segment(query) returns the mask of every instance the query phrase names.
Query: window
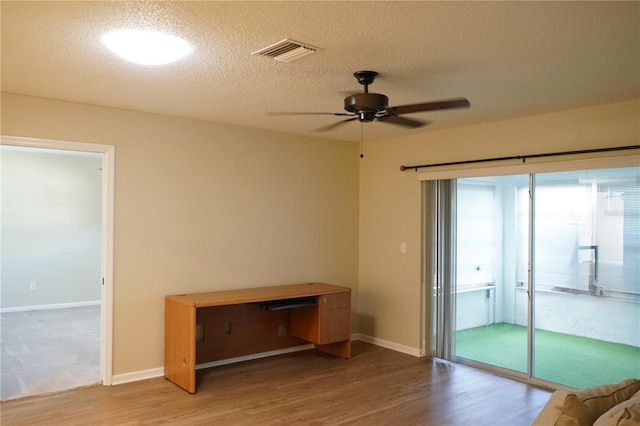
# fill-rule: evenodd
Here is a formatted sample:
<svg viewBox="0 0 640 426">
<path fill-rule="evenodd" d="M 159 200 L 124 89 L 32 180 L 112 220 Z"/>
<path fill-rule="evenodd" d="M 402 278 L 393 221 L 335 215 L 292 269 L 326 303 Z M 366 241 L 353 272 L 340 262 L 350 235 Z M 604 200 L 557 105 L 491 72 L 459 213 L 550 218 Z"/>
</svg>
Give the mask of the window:
<svg viewBox="0 0 640 426">
<path fill-rule="evenodd" d="M 637 170 L 630 169 L 609 169 L 584 172 L 567 172 L 536 175 L 535 197 L 536 209 L 536 289 L 578 292 L 607 297 L 629 298 L 640 300 L 640 271 L 638 259 L 640 255 L 640 216 L 638 211 L 639 197 Z M 519 199 L 528 198 L 528 188 L 519 188 Z M 519 259 L 527 258 L 522 246 L 518 254 Z"/>
</svg>

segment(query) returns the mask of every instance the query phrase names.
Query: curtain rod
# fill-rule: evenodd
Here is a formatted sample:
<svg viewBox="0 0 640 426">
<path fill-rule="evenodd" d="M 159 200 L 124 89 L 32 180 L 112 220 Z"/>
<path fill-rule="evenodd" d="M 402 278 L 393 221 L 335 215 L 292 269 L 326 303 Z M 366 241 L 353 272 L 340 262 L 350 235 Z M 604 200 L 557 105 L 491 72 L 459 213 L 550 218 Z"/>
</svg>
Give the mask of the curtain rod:
<svg viewBox="0 0 640 426">
<path fill-rule="evenodd" d="M 400 170 L 403 171 L 413 169 L 417 171 L 417 169 L 424 168 L 442 166 L 458 165 L 480 163 L 497 161 L 516 160 L 522 160 L 523 164 L 527 159 L 536 158 L 581 154 L 592 153 L 618 151 L 640 149 L 640 145 L 633 145 L 629 146 L 623 146 L 619 147 L 603 148 L 582 150 L 535 154 L 516 156 L 500 157 L 472 160 L 438 163 L 410 166 L 400 166 Z"/>
</svg>

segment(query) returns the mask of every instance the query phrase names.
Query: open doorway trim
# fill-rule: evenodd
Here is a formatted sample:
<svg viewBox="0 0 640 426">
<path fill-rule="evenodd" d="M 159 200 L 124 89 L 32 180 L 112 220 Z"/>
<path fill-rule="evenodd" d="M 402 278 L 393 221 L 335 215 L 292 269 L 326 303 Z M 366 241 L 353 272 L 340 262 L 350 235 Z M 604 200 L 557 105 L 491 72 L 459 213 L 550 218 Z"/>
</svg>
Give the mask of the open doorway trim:
<svg viewBox="0 0 640 426">
<path fill-rule="evenodd" d="M 114 211 L 115 167 L 115 146 L 89 143 L 11 136 L 0 135 L 0 144 L 25 147 L 53 149 L 99 153 L 103 154 L 102 205 L 102 250 L 101 269 L 102 277 L 101 302 L 101 350 L 100 377 L 102 384 L 106 386 L 112 384 L 113 358 L 113 281 L 114 237 Z"/>
</svg>

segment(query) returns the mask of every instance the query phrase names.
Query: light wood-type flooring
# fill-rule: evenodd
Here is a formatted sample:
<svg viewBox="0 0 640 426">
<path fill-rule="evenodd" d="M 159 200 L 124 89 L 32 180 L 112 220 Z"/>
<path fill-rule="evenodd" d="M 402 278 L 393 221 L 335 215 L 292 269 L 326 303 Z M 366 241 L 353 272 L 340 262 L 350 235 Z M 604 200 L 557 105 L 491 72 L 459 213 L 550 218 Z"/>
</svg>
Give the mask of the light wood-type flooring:
<svg viewBox="0 0 640 426">
<path fill-rule="evenodd" d="M 0 405 L 1 425 L 151 425 L 155 424 L 192 425 L 461 425 L 469 426 L 490 425 L 529 425 L 550 396 L 549 391 L 457 364 L 410 356 L 361 342 L 354 342 L 350 361 L 310 350 L 211 368 L 198 371 L 198 391 L 191 395 L 163 378 L 159 378 L 108 387 L 96 386 L 36 397 L 5 402 Z"/>
</svg>

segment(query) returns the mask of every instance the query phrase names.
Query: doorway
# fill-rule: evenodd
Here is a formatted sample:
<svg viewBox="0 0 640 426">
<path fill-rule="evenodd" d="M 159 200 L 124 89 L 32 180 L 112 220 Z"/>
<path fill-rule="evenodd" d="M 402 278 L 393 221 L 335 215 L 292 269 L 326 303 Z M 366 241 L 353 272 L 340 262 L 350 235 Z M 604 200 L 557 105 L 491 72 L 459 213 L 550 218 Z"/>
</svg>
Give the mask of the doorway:
<svg viewBox="0 0 640 426">
<path fill-rule="evenodd" d="M 111 385 L 112 356 L 113 182 L 114 146 L 2 136 L 3 172 L 3 228 L 2 289 L 0 303 L 2 307 L 3 379 L 2 400 L 10 399 L 97 383 Z M 8 372 L 16 372 L 26 365 L 22 375 L 13 374 L 9 380 Z M 48 355 L 48 350 L 60 350 L 54 355 Z"/>
</svg>

